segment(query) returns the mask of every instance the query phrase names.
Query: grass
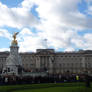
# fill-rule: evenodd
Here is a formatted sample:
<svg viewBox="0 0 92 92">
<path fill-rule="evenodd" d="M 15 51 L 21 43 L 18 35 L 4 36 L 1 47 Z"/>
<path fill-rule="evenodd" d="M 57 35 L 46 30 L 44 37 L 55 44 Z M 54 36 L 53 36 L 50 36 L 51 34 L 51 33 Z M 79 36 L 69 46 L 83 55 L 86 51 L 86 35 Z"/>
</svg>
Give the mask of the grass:
<svg viewBox="0 0 92 92">
<path fill-rule="evenodd" d="M 13 91 L 14 92 L 92 92 L 92 89 L 90 88 L 85 89 L 84 87 L 78 88 L 80 87 L 66 87 L 68 88 L 64 87 L 53 87 L 49 88 L 45 88 L 39 89 L 25 90 Z"/>
<path fill-rule="evenodd" d="M 57 83 L 55 84 L 53 83 L 49 84 L 36 84 L 22 85 L 13 85 L 9 86 L 11 85 L 7 86 L 0 86 L 0 92 L 92 92 L 92 88 L 86 88 L 84 83 Z"/>
</svg>

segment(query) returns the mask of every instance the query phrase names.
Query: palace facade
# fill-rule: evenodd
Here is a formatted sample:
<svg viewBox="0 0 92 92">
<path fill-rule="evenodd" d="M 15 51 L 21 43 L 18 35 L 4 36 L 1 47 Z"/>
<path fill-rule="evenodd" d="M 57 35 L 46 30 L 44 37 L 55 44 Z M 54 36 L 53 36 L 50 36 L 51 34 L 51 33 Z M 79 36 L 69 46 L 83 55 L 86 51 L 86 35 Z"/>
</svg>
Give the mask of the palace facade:
<svg viewBox="0 0 92 92">
<path fill-rule="evenodd" d="M 85 72 L 86 71 L 88 71 L 88 73 L 92 74 L 92 51 L 90 50 L 83 50 L 72 52 L 57 52 L 53 50 L 55 49 L 37 49 L 36 52 L 32 53 L 28 52 L 24 53 L 20 53 L 20 54 L 22 61 L 22 66 L 25 71 L 34 72 L 48 72 L 50 74 L 65 74 L 67 72 L 77 74 L 81 74 Z M 9 52 L 0 52 L 0 70 L 1 72 L 6 62 L 6 58 L 9 56 Z"/>
</svg>

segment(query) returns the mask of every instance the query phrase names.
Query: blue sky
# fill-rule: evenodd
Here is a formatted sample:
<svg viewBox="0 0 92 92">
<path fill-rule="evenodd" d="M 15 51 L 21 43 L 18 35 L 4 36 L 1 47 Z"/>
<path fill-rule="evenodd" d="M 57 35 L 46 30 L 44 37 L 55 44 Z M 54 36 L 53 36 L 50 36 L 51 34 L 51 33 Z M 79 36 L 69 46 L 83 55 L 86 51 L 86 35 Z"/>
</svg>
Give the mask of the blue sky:
<svg viewBox="0 0 92 92">
<path fill-rule="evenodd" d="M 88 50 L 92 50 L 92 1 L 90 0 L 47 0 L 48 1 L 44 0 L 0 0 L 0 51 L 5 51 L 9 50 L 9 46 L 11 45 L 12 35 L 15 32 L 19 32 L 19 34 L 17 38 L 19 47 L 21 52 L 25 52 L 36 51 L 36 49 L 42 48 L 42 49 L 46 48 L 46 44 L 47 44 L 48 47 L 47 48 L 52 48 L 56 50 L 57 51 L 75 51 L 81 49 Z M 45 43 L 44 39 L 47 39 L 47 43 L 46 43 Z"/>
<path fill-rule="evenodd" d="M 16 7 L 24 0 L 0 0 L 0 2 L 1 2 L 9 7 Z"/>
</svg>

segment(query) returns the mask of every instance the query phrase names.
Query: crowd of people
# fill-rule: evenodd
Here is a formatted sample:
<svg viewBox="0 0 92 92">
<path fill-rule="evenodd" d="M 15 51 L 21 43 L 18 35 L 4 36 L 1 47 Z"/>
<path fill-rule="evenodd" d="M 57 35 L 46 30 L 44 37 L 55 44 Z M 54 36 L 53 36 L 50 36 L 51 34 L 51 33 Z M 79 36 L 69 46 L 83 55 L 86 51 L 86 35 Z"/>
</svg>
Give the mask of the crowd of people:
<svg viewBox="0 0 92 92">
<path fill-rule="evenodd" d="M 0 76 L 0 85 L 6 85 L 11 84 L 9 85 L 14 84 L 32 84 L 37 83 L 35 84 L 40 83 L 57 83 L 70 82 L 78 82 L 79 81 L 80 82 L 85 81 L 85 76 L 74 75 L 70 76 L 62 76 L 64 75 L 60 76 L 55 75 L 41 76 L 34 76 L 36 77 L 28 76 L 16 76 L 12 75 L 14 76 Z M 92 78 L 90 76 L 90 79 L 86 80 L 86 81 L 90 80 L 91 82 Z M 88 75 L 87 77 L 89 78 Z"/>
</svg>

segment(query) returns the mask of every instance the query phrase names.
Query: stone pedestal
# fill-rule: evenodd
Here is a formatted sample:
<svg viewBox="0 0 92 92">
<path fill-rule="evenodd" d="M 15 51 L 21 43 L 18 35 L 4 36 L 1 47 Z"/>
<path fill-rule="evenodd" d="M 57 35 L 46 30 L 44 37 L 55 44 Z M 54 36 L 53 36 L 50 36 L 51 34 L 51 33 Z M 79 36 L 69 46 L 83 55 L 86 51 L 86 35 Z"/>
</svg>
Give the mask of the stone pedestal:
<svg viewBox="0 0 92 92">
<path fill-rule="evenodd" d="M 12 42 L 11 46 L 10 47 L 10 54 L 6 60 L 6 63 L 3 69 L 2 74 L 3 75 L 16 75 L 17 76 L 21 74 L 22 72 L 22 65 L 21 58 L 18 52 L 19 46 L 18 48 L 17 42 L 18 41 L 14 39 Z"/>
</svg>

